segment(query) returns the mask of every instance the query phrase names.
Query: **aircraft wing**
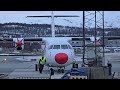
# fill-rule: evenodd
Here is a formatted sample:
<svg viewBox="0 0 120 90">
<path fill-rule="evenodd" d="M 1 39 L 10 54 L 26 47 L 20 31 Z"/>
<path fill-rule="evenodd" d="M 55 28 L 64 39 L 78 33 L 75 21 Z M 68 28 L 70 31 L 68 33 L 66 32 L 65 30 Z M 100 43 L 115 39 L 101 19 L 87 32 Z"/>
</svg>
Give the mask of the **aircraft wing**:
<svg viewBox="0 0 120 90">
<path fill-rule="evenodd" d="M 0 42 L 7 43 L 5 44 L 10 43 L 14 43 L 12 44 L 16 46 L 15 47 L 18 45 L 14 44 L 18 42 L 18 41 L 22 41 L 23 45 L 22 44 L 22 48 L 24 48 L 24 44 L 27 43 L 35 43 L 36 42 L 42 44 L 46 44 L 46 42 L 41 39 L 43 38 L 0 38 Z"/>
<path fill-rule="evenodd" d="M 43 41 L 42 38 L 24 38 L 24 41 Z M 3 41 L 12 42 L 14 38 L 0 38 L 0 41 Z M 19 38 L 18 37 L 18 39 L 19 39 Z"/>
<path fill-rule="evenodd" d="M 25 38 L 24 41 L 43 41 L 42 38 Z"/>
<path fill-rule="evenodd" d="M 83 39 L 83 37 L 72 37 L 71 40 L 74 41 L 82 41 Z M 91 40 L 90 37 L 85 37 L 86 42 L 87 40 Z"/>
<path fill-rule="evenodd" d="M 73 47 L 82 47 L 83 43 L 83 37 L 72 37 L 70 41 L 70 43 L 72 46 Z M 91 41 L 90 37 L 85 37 L 85 42 L 90 42 Z"/>
<path fill-rule="evenodd" d="M 105 39 L 110 40 L 116 40 L 120 39 L 120 36 L 106 36 Z"/>
<path fill-rule="evenodd" d="M 13 39 L 5 38 L 0 38 L 0 42 L 3 41 L 13 41 Z"/>
</svg>

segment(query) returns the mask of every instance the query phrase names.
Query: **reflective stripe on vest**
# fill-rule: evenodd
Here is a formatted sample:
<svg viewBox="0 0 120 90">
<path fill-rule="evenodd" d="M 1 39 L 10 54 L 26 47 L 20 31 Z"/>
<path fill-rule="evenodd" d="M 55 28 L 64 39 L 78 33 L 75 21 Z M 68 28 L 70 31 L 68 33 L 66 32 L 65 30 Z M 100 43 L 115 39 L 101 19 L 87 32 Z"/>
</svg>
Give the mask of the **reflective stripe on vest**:
<svg viewBox="0 0 120 90">
<path fill-rule="evenodd" d="M 44 56 L 43 60 L 41 57 L 40 62 L 40 64 L 45 64 L 45 60 L 46 60 Z"/>
</svg>

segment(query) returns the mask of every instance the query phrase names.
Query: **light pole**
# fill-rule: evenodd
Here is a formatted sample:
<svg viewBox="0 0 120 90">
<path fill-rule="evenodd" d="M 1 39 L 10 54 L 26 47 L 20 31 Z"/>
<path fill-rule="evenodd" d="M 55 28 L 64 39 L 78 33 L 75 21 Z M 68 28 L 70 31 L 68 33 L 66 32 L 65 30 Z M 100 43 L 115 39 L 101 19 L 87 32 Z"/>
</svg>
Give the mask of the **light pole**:
<svg viewBox="0 0 120 90">
<path fill-rule="evenodd" d="M 85 65 L 85 59 L 84 61 L 85 55 L 85 11 L 83 11 L 83 46 L 82 44 L 83 48 L 83 65 Z"/>
</svg>

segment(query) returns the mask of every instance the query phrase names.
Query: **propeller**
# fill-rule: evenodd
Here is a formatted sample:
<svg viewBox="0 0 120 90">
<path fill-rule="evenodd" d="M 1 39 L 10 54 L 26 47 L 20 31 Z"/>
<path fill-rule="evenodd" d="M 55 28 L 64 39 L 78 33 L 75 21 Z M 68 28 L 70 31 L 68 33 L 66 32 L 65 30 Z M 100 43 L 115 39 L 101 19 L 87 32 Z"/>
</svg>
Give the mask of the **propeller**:
<svg viewBox="0 0 120 90">
<path fill-rule="evenodd" d="M 23 39 L 19 40 L 17 37 L 17 40 L 16 45 L 17 43 L 16 47 L 21 46 L 23 45 L 22 40 L 23 42 Z"/>
</svg>

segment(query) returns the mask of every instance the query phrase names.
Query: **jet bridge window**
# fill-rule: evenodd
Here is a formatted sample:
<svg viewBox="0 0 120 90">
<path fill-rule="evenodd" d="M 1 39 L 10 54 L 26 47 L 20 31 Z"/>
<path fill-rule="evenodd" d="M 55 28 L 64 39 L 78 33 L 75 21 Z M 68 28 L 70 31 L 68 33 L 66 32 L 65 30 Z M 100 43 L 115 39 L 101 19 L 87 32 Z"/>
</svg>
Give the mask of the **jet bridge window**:
<svg viewBox="0 0 120 90">
<path fill-rule="evenodd" d="M 54 45 L 53 49 L 60 49 L 60 45 Z"/>
</svg>

